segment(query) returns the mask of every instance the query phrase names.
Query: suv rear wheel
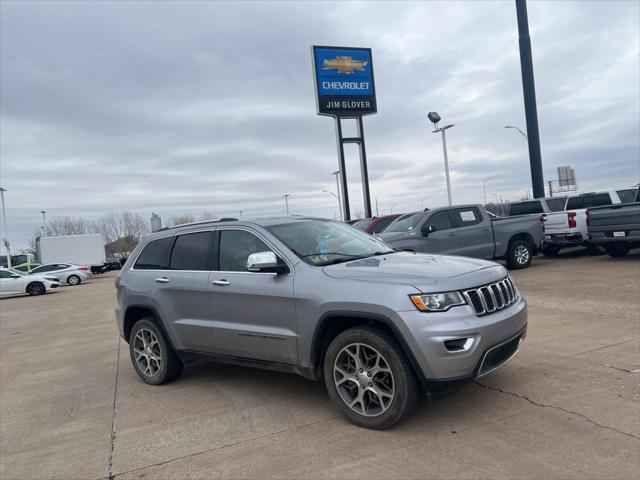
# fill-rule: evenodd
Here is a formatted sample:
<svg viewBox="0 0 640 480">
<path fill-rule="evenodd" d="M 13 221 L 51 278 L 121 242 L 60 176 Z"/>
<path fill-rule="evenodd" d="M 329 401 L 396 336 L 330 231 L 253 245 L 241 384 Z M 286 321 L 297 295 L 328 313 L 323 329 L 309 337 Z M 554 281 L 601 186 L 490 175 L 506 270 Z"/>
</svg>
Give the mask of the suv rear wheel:
<svg viewBox="0 0 640 480">
<path fill-rule="evenodd" d="M 129 337 L 129 345 L 131 361 L 137 374 L 148 384 L 159 385 L 170 381 L 179 376 L 184 366 L 167 341 L 164 335 L 151 318 L 144 318 L 135 323 Z"/>
<path fill-rule="evenodd" d="M 367 326 L 350 328 L 337 336 L 328 347 L 324 362 L 324 377 L 327 390 L 332 400 L 353 423 L 366 428 L 379 429 L 389 428 L 413 412 L 419 400 L 419 386 L 412 368 L 399 345 L 389 334 L 378 328 Z"/>
</svg>

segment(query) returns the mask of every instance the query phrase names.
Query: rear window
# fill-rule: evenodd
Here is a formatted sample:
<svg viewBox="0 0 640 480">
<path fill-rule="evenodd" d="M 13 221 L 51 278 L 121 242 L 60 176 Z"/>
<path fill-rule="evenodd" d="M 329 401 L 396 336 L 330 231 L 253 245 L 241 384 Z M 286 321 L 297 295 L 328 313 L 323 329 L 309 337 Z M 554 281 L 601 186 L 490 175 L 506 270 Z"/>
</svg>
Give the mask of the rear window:
<svg viewBox="0 0 640 480">
<path fill-rule="evenodd" d="M 513 203 L 510 205 L 509 216 L 544 213 L 544 211 L 541 203 L 538 199 L 534 201 L 529 201 L 525 202 Z"/>
<path fill-rule="evenodd" d="M 172 249 L 170 261 L 170 269 L 175 270 L 209 270 L 208 262 L 210 249 L 212 232 L 197 232 L 199 233 L 186 234 L 178 236 Z"/>
<path fill-rule="evenodd" d="M 555 212 L 559 211 L 563 211 L 567 198 L 565 197 L 560 197 L 562 198 L 557 198 L 547 199 L 546 202 L 548 207 L 550 211 Z"/>
<path fill-rule="evenodd" d="M 386 219 L 381 220 L 377 223 L 376 223 L 371 232 L 373 234 L 380 233 L 386 230 L 387 227 L 393 222 L 394 218 L 388 218 Z"/>
<path fill-rule="evenodd" d="M 365 219 L 359 221 L 352 225 L 359 230 L 364 232 L 369 226 L 372 223 L 373 219 Z"/>
<path fill-rule="evenodd" d="M 635 201 L 638 190 L 636 189 L 627 189 L 623 190 L 618 190 L 617 193 L 622 203 L 631 203 Z"/>
<path fill-rule="evenodd" d="M 609 193 L 602 193 L 598 194 L 590 194 L 576 197 L 572 197 L 568 199 L 566 210 L 570 210 L 577 209 L 582 209 L 599 206 L 612 204 L 611 198 Z"/>
<path fill-rule="evenodd" d="M 161 239 L 155 240 L 150 242 L 146 245 L 136 261 L 133 268 L 142 270 L 145 269 L 158 270 L 167 268 L 169 263 L 169 247 L 174 237 L 166 237 Z"/>
</svg>

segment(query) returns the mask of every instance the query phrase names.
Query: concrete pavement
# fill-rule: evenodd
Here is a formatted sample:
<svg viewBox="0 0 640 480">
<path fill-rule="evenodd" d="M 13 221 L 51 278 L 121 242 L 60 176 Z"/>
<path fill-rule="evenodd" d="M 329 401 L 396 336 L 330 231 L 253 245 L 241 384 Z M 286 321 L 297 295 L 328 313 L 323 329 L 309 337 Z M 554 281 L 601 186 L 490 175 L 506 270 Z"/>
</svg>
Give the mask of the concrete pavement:
<svg viewBox="0 0 640 480">
<path fill-rule="evenodd" d="M 4 479 L 57 478 L 368 478 L 638 478 L 640 474 L 640 374 L 634 371 L 640 369 L 640 251 L 625 258 L 591 257 L 571 253 L 554 258 L 536 257 L 531 268 L 513 273 L 518 285 L 530 304 L 529 332 L 520 354 L 507 366 L 454 393 L 422 403 L 415 416 L 391 430 L 380 432 L 353 427 L 331 404 L 323 386 L 293 375 L 201 362 L 191 363 L 177 381 L 161 387 L 146 386 L 133 372 L 126 343 L 119 341 L 113 314 L 115 299 L 112 275 L 100 276 L 85 284 L 41 297 L 0 299 L 0 476 Z"/>
</svg>

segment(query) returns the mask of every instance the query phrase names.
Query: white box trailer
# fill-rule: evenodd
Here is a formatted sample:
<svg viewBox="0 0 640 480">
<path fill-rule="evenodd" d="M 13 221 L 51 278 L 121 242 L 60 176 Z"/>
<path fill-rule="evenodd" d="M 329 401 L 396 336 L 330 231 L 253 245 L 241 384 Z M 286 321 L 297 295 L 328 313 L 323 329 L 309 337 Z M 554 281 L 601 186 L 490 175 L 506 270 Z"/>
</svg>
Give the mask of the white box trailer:
<svg viewBox="0 0 640 480">
<path fill-rule="evenodd" d="M 105 242 L 102 234 L 96 234 L 74 235 L 63 236 L 41 237 L 39 241 L 39 252 L 40 262 L 44 264 L 57 263 L 69 263 L 88 266 L 93 265 L 104 264 L 106 259 L 105 250 Z"/>
</svg>

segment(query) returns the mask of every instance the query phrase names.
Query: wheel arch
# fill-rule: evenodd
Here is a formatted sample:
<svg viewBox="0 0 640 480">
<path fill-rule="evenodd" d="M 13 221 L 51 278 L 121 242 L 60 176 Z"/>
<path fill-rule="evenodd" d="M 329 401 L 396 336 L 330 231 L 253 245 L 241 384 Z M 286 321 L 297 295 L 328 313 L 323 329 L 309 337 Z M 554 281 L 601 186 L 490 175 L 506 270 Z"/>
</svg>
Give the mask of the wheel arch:
<svg viewBox="0 0 640 480">
<path fill-rule="evenodd" d="M 175 346 L 164 326 L 160 315 L 154 307 L 147 305 L 139 305 L 129 305 L 124 312 L 123 323 L 123 331 L 124 339 L 128 344 L 131 331 L 136 322 L 144 318 L 150 318 L 161 331 L 175 352 Z"/>
<path fill-rule="evenodd" d="M 324 359 L 328 346 L 336 336 L 350 328 L 361 325 L 368 325 L 377 326 L 389 333 L 398 343 L 418 378 L 423 382 L 423 376 L 414 355 L 398 329 L 391 319 L 383 315 L 368 312 L 348 311 L 330 311 L 321 316 L 316 326 L 311 345 L 311 361 L 314 378 L 320 381 L 323 377 L 323 367 Z"/>
<path fill-rule="evenodd" d="M 26 285 L 25 289 L 25 293 L 29 293 L 30 288 L 34 285 L 38 285 L 37 284 L 41 285 L 45 288 L 45 292 L 47 291 L 46 286 L 42 281 L 36 280 L 32 280 Z"/>
<path fill-rule="evenodd" d="M 538 254 L 538 247 L 535 242 L 531 234 L 527 232 L 520 232 L 510 237 L 507 247 L 507 251 L 506 254 L 513 243 L 519 240 L 522 240 L 528 243 L 531 248 L 534 255 Z"/>
</svg>

